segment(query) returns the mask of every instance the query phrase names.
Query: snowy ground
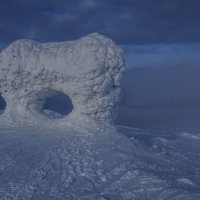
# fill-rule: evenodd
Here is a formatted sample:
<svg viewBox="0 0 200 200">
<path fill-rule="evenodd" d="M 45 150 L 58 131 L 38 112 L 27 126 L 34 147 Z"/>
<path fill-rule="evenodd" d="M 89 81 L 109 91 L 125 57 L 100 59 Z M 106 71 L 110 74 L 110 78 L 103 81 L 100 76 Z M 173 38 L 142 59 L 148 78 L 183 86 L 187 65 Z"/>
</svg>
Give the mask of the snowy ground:
<svg viewBox="0 0 200 200">
<path fill-rule="evenodd" d="M 7 200 L 72 200 L 74 199 L 79 200 L 141 200 L 196 200 L 200 199 L 200 169 L 199 165 L 200 161 L 200 132 L 190 133 L 184 132 L 170 135 L 122 126 L 117 126 L 118 132 L 113 127 L 97 126 L 91 127 L 87 129 L 77 126 L 58 127 L 53 125 L 36 127 L 32 125 L 11 126 L 1 122 L 0 127 L 0 200 Z"/>
<path fill-rule="evenodd" d="M 120 106 L 119 113 L 116 123 L 120 125 L 115 128 L 93 123 L 88 126 L 78 118 L 60 127 L 53 118 L 63 116 L 43 109 L 43 113 L 51 118 L 51 122 L 43 125 L 35 124 L 26 124 L 17 125 L 6 124 L 5 121 L 0 121 L 0 200 L 108 200 L 200 200 L 200 127 L 199 122 L 200 114 L 198 86 L 199 76 L 198 72 L 191 74 L 186 70 L 178 79 L 179 70 L 175 73 L 169 70 L 167 78 L 165 72 L 134 71 L 134 73 L 126 73 L 126 77 L 123 83 L 124 98 Z M 132 127 L 140 127 L 140 129 Z"/>
<path fill-rule="evenodd" d="M 4 113 L 0 118 L 0 200 L 200 200 L 200 128 L 199 124 L 200 112 L 199 78 L 200 74 L 199 67 L 179 67 L 162 69 L 152 68 L 142 68 L 126 71 L 122 85 L 124 96 L 119 108 L 119 115 L 116 121 L 117 126 L 113 127 L 95 122 L 101 120 L 111 122 L 114 118 L 117 104 L 119 100 L 121 74 L 124 66 L 121 52 L 111 40 L 97 34 L 92 34 L 74 42 L 41 44 L 28 40 L 17 41 L 1 53 L 1 72 L 0 110 L 6 106 Z M 60 119 L 64 113 L 58 114 L 56 110 L 49 111 L 51 106 L 60 107 L 61 112 L 65 106 L 58 101 L 48 107 L 48 99 L 53 93 L 59 95 L 58 91 L 68 95 L 73 104 L 74 111 L 64 119 Z M 40 112 L 50 117 L 46 119 Z M 1 105 L 3 95 L 5 102 Z"/>
</svg>

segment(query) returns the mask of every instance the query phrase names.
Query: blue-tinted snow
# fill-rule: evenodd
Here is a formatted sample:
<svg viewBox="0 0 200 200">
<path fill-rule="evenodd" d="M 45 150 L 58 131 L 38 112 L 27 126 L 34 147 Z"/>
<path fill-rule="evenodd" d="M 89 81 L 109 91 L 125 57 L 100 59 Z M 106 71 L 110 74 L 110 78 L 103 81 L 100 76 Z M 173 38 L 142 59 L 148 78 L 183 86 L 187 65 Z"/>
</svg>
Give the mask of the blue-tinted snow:
<svg viewBox="0 0 200 200">
<path fill-rule="evenodd" d="M 183 68 L 181 71 L 177 69 L 153 70 L 143 69 L 125 74 L 125 79 L 123 83 L 125 98 L 122 102 L 117 123 L 122 125 L 117 126 L 118 134 L 113 128 L 105 127 L 105 130 L 94 126 L 89 130 L 80 127 L 72 126 L 63 128 L 53 127 L 53 120 L 50 128 L 40 126 L 36 127 L 32 125 L 10 126 L 4 122 L 0 122 L 0 200 L 47 200 L 51 199 L 60 200 L 86 199 L 91 200 L 163 200 L 200 200 L 200 129 L 199 122 L 200 116 L 199 95 L 198 91 L 199 85 L 199 69 Z M 122 126 L 128 125 L 133 127 Z"/>
<path fill-rule="evenodd" d="M 85 199 L 90 200 L 130 200 L 135 199 L 139 200 L 150 199 L 159 200 L 163 199 L 174 200 L 198 200 L 200 197 L 200 167 L 199 169 L 200 158 L 199 154 L 200 150 L 200 133 L 193 134 L 186 132 L 168 135 L 140 129 L 130 128 L 122 126 L 117 127 L 119 134 L 111 127 L 94 127 L 90 129 L 79 128 L 71 126 L 59 128 L 52 125 L 48 127 L 28 125 L 18 126 L 8 126 L 4 124 L 0 124 L 1 128 L 0 133 L 0 195 L 2 200 L 14 199 L 17 200 L 48 200 L 52 199 L 61 200 Z"/>
</svg>

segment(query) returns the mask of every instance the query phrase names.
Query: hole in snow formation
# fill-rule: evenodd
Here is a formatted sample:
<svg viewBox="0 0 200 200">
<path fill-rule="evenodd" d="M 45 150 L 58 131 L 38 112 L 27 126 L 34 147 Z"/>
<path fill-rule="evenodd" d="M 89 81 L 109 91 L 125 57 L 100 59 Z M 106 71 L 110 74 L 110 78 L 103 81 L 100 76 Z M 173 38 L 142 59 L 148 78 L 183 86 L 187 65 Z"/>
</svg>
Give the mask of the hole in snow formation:
<svg viewBox="0 0 200 200">
<path fill-rule="evenodd" d="M 1 95 L 0 93 L 0 114 L 4 111 L 6 107 L 6 103 L 4 99 Z"/>
<path fill-rule="evenodd" d="M 68 114 L 72 112 L 73 108 L 73 105 L 71 99 L 66 95 L 62 93 L 58 92 L 57 91 L 54 95 L 47 97 L 44 100 L 43 109 L 43 113 L 50 118 L 54 119 L 55 118 L 63 118 L 68 115 Z"/>
</svg>

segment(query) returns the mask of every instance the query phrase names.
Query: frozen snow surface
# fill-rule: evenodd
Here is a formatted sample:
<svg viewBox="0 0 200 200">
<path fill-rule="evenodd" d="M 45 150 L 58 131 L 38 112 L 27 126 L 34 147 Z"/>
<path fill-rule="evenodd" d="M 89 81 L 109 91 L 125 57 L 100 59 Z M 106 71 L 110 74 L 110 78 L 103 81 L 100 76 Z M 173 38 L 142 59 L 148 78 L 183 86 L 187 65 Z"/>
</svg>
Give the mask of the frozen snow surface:
<svg viewBox="0 0 200 200">
<path fill-rule="evenodd" d="M 44 120 L 45 116 L 40 114 L 46 97 L 50 96 L 58 92 L 64 93 L 71 98 L 74 108 L 72 115 L 84 115 L 102 121 L 112 123 L 116 114 L 116 106 L 120 99 L 120 83 L 121 77 L 124 67 L 123 55 L 121 49 L 117 47 L 113 41 L 106 37 L 96 33 L 93 33 L 79 39 L 80 40 L 66 42 L 40 43 L 30 40 L 17 40 L 10 45 L 0 53 L 0 92 L 7 104 L 4 117 L 11 121 L 38 120 Z"/>
<path fill-rule="evenodd" d="M 120 126 L 114 127 L 112 123 L 114 121 L 117 104 L 120 98 L 120 80 L 124 65 L 122 52 L 110 39 L 95 33 L 86 36 L 78 40 L 69 42 L 41 44 L 35 41 L 25 40 L 16 41 L 0 53 L 0 91 L 6 102 L 6 109 L 0 116 L 0 200 L 200 200 L 200 195 L 200 132 L 188 132 L 164 134 Z M 55 112 L 47 110 L 42 110 L 45 98 L 58 92 L 65 93 L 71 98 L 74 108 L 71 114 L 64 118 L 60 119 L 62 116 Z"/>
<path fill-rule="evenodd" d="M 200 133 L 193 134 L 189 133 L 183 133 L 167 135 L 160 134 L 143 130 L 119 126 L 117 127 L 118 131 L 113 127 L 100 124 L 91 124 L 90 128 L 85 128 L 81 125 L 68 124 L 64 127 L 58 127 L 52 123 L 44 126 L 35 126 L 30 124 L 9 126 L 1 121 L 0 128 L 0 199 L 5 200 L 75 200 L 180 200 L 196 200 L 200 199 L 200 158 L 199 154 L 200 150 Z"/>
</svg>

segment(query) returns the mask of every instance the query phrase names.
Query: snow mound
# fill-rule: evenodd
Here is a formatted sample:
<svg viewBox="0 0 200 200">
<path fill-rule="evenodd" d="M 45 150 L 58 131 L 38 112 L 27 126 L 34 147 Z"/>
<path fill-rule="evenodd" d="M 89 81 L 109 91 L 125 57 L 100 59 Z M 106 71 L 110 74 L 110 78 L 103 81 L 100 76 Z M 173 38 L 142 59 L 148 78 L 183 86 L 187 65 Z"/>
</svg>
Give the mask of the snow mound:
<svg viewBox="0 0 200 200">
<path fill-rule="evenodd" d="M 43 120 L 47 117 L 41 114 L 45 99 L 49 96 L 53 95 L 57 92 L 61 92 L 68 95 L 72 101 L 74 109 L 71 115 L 82 115 L 100 121 L 113 123 L 116 113 L 116 108 L 120 98 L 120 82 L 124 66 L 123 55 L 121 49 L 117 47 L 113 41 L 106 37 L 96 33 L 92 33 L 75 41 L 64 42 L 40 43 L 30 40 L 18 40 L 14 42 L 0 53 L 0 93 L 5 100 L 7 105 L 3 116 L 12 121 L 37 120 Z"/>
<path fill-rule="evenodd" d="M 185 139 L 185 135 L 165 135 L 144 130 L 121 126 L 117 127 L 118 131 L 114 128 L 110 126 L 98 128 L 96 127 L 89 129 L 79 129 L 73 126 L 65 128 L 49 127 L 35 126 L 30 124 L 21 126 L 8 126 L 4 123 L 0 125 L 0 199 L 3 200 L 109 200 L 196 200 L 200 199 L 200 172 L 199 165 L 200 161 L 199 152 L 199 141 L 192 137 L 188 138 L 190 134 Z"/>
</svg>

